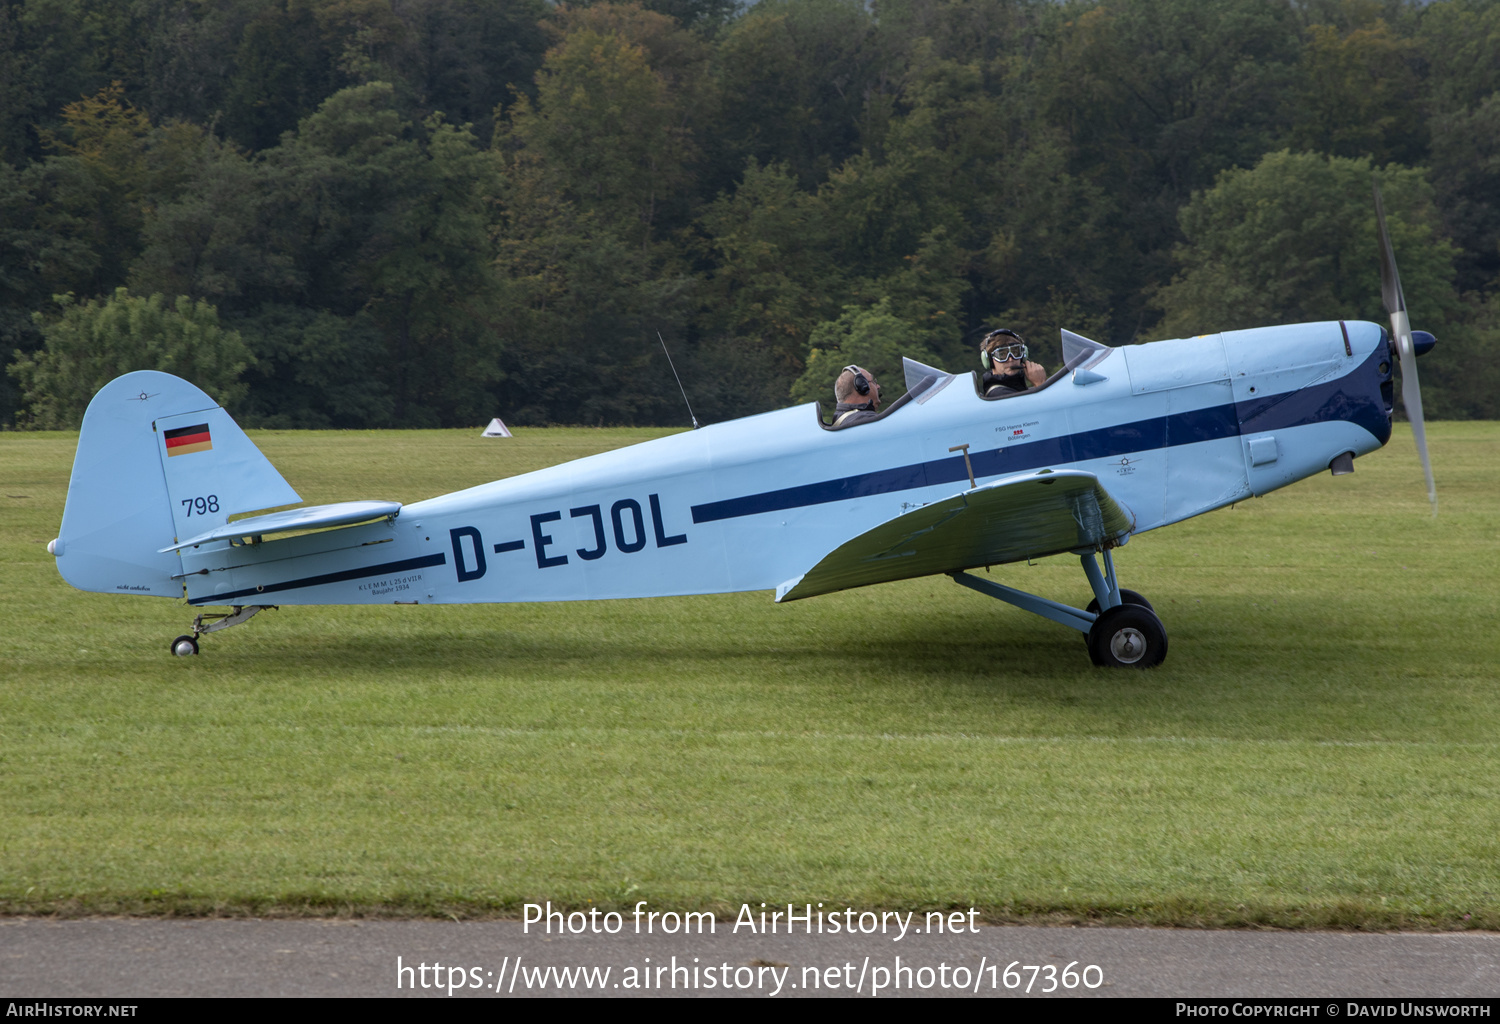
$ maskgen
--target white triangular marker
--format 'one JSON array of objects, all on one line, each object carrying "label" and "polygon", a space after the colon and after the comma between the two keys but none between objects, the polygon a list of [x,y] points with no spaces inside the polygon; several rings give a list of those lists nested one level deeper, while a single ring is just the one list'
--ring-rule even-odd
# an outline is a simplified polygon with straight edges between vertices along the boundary
[{"label": "white triangular marker", "polygon": [[489,424],[482,433],[482,437],[500,437],[509,438],[513,436],[500,418],[496,417],[491,420]]}]

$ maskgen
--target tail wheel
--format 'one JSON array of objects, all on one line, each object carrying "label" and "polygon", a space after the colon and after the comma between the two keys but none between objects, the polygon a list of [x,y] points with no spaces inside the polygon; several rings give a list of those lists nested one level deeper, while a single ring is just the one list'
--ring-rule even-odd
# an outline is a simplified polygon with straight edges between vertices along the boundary
[{"label": "tail wheel", "polygon": [[[1119,592],[1123,604],[1140,606],[1154,611],[1154,606],[1142,595],[1132,590],[1121,588]],[[1086,607],[1087,612],[1098,615],[1100,609],[1099,602],[1096,597]]]},{"label": "tail wheel", "polygon": [[180,657],[196,656],[199,652],[199,646],[196,638],[190,635],[180,635],[170,643],[169,649],[173,655]]},{"label": "tail wheel", "polygon": [[1161,664],[1165,658],[1168,644],[1166,631],[1160,620],[1149,607],[1126,603],[1101,613],[1088,634],[1087,640],[1090,657],[1097,666],[1117,668],[1150,668]]}]

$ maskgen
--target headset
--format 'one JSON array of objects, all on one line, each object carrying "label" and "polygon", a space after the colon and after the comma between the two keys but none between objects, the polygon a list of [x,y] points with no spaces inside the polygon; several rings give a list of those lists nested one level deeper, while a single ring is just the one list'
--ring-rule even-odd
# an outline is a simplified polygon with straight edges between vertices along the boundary
[{"label": "headset", "polygon": [[862,396],[868,396],[871,389],[869,380],[865,375],[865,371],[860,367],[851,364],[845,367],[842,372],[853,372],[855,376],[852,383],[856,392]]},{"label": "headset", "polygon": [[1015,339],[1015,343],[1006,347],[1011,355],[1017,355],[1016,349],[1019,349],[1018,358],[1024,362],[1029,356],[1028,346],[1020,335],[1011,329],[998,329],[987,334],[981,343],[980,350],[981,365],[986,372],[991,370],[995,351],[1001,347],[998,342],[987,351],[986,347],[993,341],[1000,338],[1007,337]]}]

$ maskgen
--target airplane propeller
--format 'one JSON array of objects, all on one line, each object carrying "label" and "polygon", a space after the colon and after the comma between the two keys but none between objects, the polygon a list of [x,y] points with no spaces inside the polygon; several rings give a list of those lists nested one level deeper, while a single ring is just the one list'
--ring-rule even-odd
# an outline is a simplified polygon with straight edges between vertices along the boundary
[{"label": "airplane propeller", "polygon": [[[1416,364],[1417,348],[1411,328],[1384,214],[1378,182],[1373,185],[1380,242],[1382,300],[1391,320],[1392,332],[1399,353],[1402,381],[1402,397],[1424,471],[1433,515],[1437,515],[1437,500],[1434,478],[1425,435],[1425,426]],[[1430,336],[1425,336],[1423,351],[1430,347]]]}]

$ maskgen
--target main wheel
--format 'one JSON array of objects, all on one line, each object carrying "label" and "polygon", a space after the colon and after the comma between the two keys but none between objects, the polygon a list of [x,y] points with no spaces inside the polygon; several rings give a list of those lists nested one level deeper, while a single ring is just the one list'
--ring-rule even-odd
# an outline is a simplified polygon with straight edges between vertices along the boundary
[{"label": "main wheel", "polygon": [[[1120,595],[1123,604],[1140,606],[1154,611],[1154,606],[1142,595],[1132,590],[1121,588]],[[1091,613],[1097,614],[1101,608],[1096,597],[1086,606],[1086,610]]]},{"label": "main wheel", "polygon": [[1150,668],[1161,664],[1167,653],[1168,640],[1164,626],[1151,609],[1133,604],[1122,604],[1099,615],[1087,637],[1089,653],[1094,664],[1105,667]]},{"label": "main wheel", "polygon": [[195,637],[188,635],[181,635],[171,642],[169,649],[173,655],[181,657],[193,656],[199,654],[199,646]]}]

